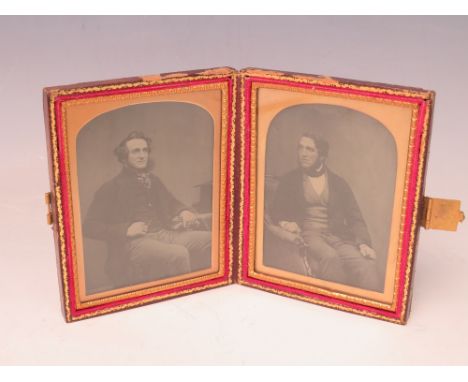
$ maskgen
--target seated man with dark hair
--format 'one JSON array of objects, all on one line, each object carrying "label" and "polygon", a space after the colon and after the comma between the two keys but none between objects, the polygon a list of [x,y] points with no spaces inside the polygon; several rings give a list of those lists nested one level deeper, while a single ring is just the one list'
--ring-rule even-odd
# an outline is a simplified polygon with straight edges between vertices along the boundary
[{"label": "seated man with dark hair", "polygon": [[276,236],[297,245],[308,258],[310,264],[317,264],[314,277],[326,280],[371,290],[380,290],[375,259],[377,254],[372,247],[369,234],[356,200],[347,182],[327,168],[328,143],[307,131],[300,138],[298,145],[298,157],[299,167],[283,176],[280,181],[269,211],[270,217],[275,226]]},{"label": "seated man with dark hair", "polygon": [[83,226],[84,234],[91,238],[105,240],[108,246],[108,256],[107,263],[109,275],[116,286],[121,286],[160,279],[183,274],[209,267],[211,260],[211,232],[198,230],[200,224],[195,213],[178,201],[168,190],[159,178],[150,172],[151,140],[140,132],[132,132],[118,145],[114,152],[122,165],[122,170],[118,175],[103,185],[96,193],[87,213]]}]

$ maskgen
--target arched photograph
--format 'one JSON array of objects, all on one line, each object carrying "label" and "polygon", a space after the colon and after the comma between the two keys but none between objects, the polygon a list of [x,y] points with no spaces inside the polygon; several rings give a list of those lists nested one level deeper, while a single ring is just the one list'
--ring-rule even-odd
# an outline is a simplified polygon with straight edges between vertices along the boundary
[{"label": "arched photograph", "polygon": [[377,292],[384,290],[396,176],[397,156],[395,140],[385,126],[375,119],[361,112],[341,106],[324,104],[300,104],[283,109],[272,120],[267,133],[265,164],[263,252],[263,265],[294,274]]},{"label": "arched photograph", "polygon": [[189,274],[209,269],[213,262],[211,253],[212,239],[213,136],[214,124],[210,113],[195,104],[180,102],[150,102],[124,107],[99,115],[80,130],[77,140],[77,163],[79,186],[81,223],[83,238],[83,255],[86,291],[88,295],[120,288],[169,279],[178,280]]}]

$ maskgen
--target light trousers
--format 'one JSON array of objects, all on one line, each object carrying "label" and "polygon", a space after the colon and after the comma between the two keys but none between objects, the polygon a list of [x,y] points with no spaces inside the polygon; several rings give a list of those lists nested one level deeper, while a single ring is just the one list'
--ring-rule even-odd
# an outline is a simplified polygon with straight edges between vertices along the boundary
[{"label": "light trousers", "polygon": [[183,274],[210,267],[211,261],[211,232],[207,231],[183,231],[162,230],[130,240],[128,251],[130,256],[132,278],[141,281],[155,280]]},{"label": "light trousers", "polygon": [[317,231],[303,231],[303,237],[308,246],[307,251],[307,256],[310,257],[311,262],[317,262],[317,278],[325,280],[353,286],[369,290],[380,290],[377,268],[375,260],[364,257],[356,245],[346,242],[331,234]]}]

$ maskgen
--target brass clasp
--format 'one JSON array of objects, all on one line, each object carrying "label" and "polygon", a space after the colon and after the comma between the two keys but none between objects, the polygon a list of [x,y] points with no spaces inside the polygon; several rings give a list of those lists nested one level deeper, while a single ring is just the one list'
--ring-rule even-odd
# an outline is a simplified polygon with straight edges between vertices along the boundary
[{"label": "brass clasp", "polygon": [[424,207],[421,225],[426,229],[434,229],[450,231],[456,231],[458,227],[458,223],[461,223],[465,218],[464,212],[460,210],[461,204],[460,200],[443,199],[427,197],[424,198]]}]

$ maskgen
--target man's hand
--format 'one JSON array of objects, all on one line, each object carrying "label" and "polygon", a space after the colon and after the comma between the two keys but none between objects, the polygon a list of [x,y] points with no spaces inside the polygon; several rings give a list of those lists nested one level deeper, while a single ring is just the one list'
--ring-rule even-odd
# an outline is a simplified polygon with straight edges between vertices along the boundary
[{"label": "man's hand", "polygon": [[376,259],[376,251],[372,248],[365,244],[361,244],[359,247],[360,252],[364,258]]},{"label": "man's hand", "polygon": [[301,230],[299,226],[296,222],[281,221],[278,223],[281,228],[291,233],[298,234],[302,233],[301,232]]},{"label": "man's hand", "polygon": [[147,224],[143,222],[135,222],[130,225],[127,230],[127,237],[131,238],[135,238],[140,236],[144,236],[147,232],[148,228]]},{"label": "man's hand", "polygon": [[306,245],[304,239],[298,234],[285,231],[284,230],[281,236],[283,239],[289,242],[298,246],[304,246]]},{"label": "man's hand", "polygon": [[197,217],[195,214],[188,210],[184,210],[179,214],[183,228],[189,228],[194,226],[198,226],[199,224]]}]

